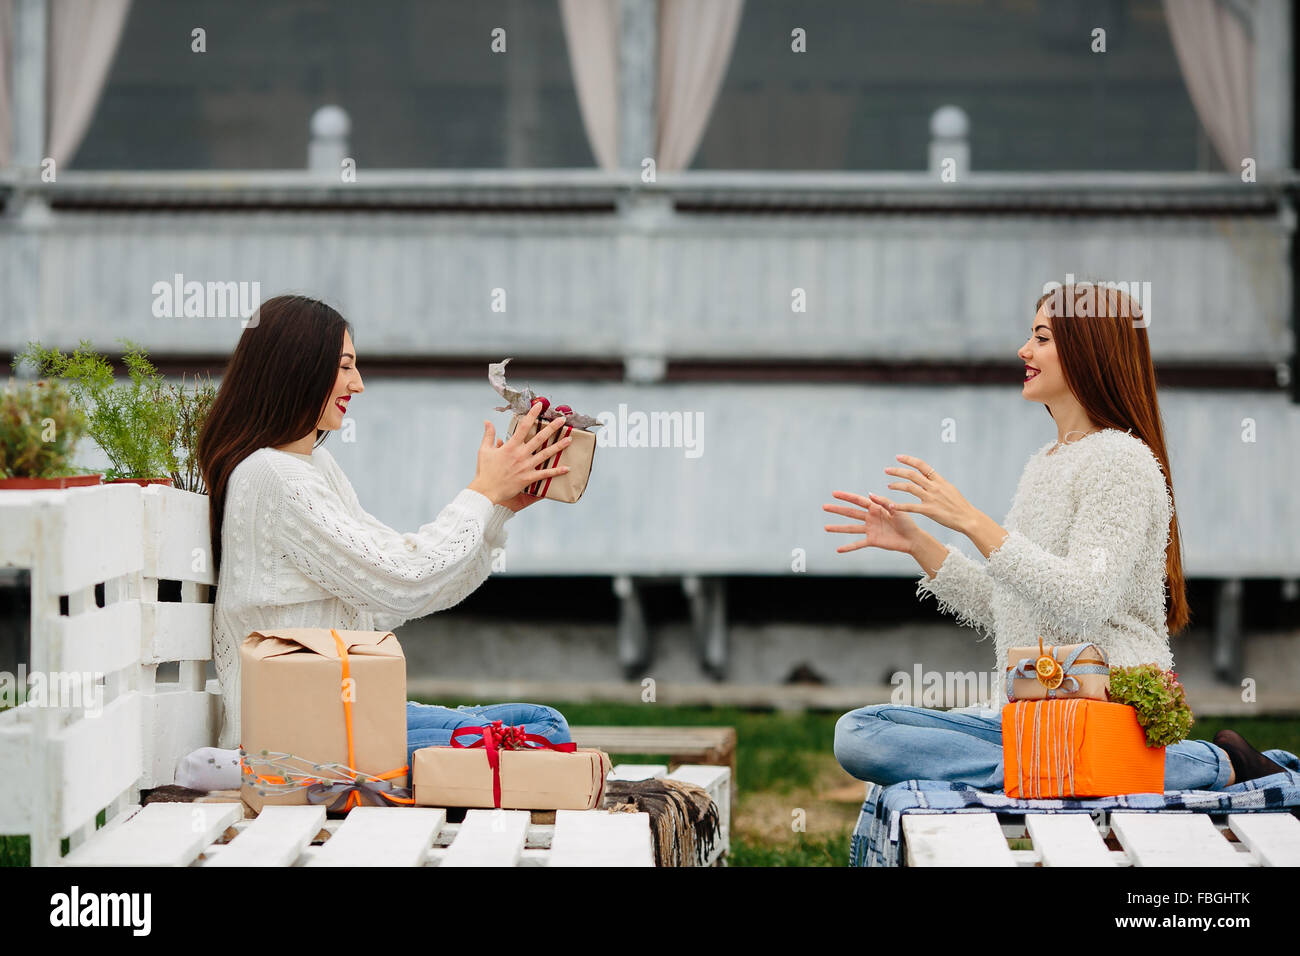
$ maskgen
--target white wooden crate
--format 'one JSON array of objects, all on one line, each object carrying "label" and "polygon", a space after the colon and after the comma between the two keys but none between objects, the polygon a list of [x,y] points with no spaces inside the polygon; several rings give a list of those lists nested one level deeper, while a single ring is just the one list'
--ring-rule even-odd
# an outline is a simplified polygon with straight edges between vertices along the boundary
[{"label": "white wooden crate", "polygon": [[[374,862],[415,865],[652,865],[647,814],[559,811],[554,825],[532,825],[526,812],[473,811],[462,824],[447,824],[445,811],[428,808],[359,808],[343,820],[325,821],[321,808],[280,808],[245,822],[240,804],[139,804],[140,790],[171,783],[179,760],[200,747],[216,745],[220,688],[203,675],[211,654],[212,608],[207,602],[214,579],[209,551],[208,497],[159,486],[119,484],[50,491],[0,493],[0,567],[26,567],[32,572],[32,673],[87,672],[102,674],[102,707],[24,705],[0,714],[0,834],[31,834],[32,865],[323,865]],[[671,776],[705,787],[718,805],[724,825],[709,862],[722,858],[728,846],[731,780],[727,767],[684,766]],[[175,664],[175,680],[158,680],[159,668]],[[180,600],[158,600],[164,580],[173,593]],[[96,830],[95,819],[104,810],[108,824]],[[61,858],[60,841],[69,839],[70,853]],[[96,598],[96,584],[103,587],[103,607]]]},{"label": "white wooden crate", "polygon": [[[905,860],[907,866],[1300,866],[1300,819],[1288,812],[1244,812],[1219,816],[1181,811],[1147,812],[1114,810],[1100,823],[1087,813],[1025,814],[1022,822],[1000,824],[997,814],[989,810],[939,814],[907,813],[902,814]],[[1011,850],[1008,839],[1031,839],[1030,849]],[[1122,848],[1114,850],[1105,840],[1112,832]]]}]

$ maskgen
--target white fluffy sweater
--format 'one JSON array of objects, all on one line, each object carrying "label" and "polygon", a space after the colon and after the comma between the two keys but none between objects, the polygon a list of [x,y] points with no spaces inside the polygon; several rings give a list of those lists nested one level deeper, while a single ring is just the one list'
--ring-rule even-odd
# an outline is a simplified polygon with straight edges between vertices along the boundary
[{"label": "white fluffy sweater", "polygon": [[434,520],[412,533],[397,532],[363,510],[345,474],[324,446],[307,456],[266,447],[248,456],[231,473],[224,507],[221,557],[214,611],[214,659],[222,691],[223,719],[218,747],[236,749],[240,735],[239,645],[251,631],[269,627],[332,627],[361,630],[392,630],[406,621],[458,604],[489,576],[493,550],[506,544],[504,524],[514,513],[477,492],[463,488]]},{"label": "white fluffy sweater", "polygon": [[1028,460],[1003,526],[1010,534],[987,559],[972,559],[953,546],[933,580],[921,574],[916,595],[933,594],[941,610],[954,614],[958,621],[994,637],[994,706],[1006,702],[1002,678],[1009,647],[1037,645],[1040,634],[1046,644],[1097,642],[1114,666],[1154,663],[1165,669],[1173,668],[1165,610],[1165,559],[1173,504],[1158,460],[1145,443],[1128,432],[1105,428],[1048,453],[1056,442],[1046,444]]}]

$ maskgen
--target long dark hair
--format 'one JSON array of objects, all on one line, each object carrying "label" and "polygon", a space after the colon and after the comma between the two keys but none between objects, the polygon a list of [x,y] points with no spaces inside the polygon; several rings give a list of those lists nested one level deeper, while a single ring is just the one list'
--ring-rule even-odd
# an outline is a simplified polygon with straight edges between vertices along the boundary
[{"label": "long dark hair", "polygon": [[[1060,359],[1064,379],[1090,420],[1100,427],[1130,430],[1147,445],[1162,467],[1171,502],[1173,498],[1172,474],[1166,447],[1145,320],[1140,304],[1120,289],[1097,283],[1082,282],[1048,291],[1037,302],[1035,313],[1045,306]],[[1181,556],[1180,532],[1175,509],[1171,509],[1166,561],[1167,592],[1166,621],[1170,636],[1182,630],[1190,620]]]},{"label": "long dark hair", "polygon": [[[300,439],[316,425],[329,402],[337,376],[345,332],[352,334],[351,326],[332,306],[302,295],[283,295],[266,300],[250,319],[223,374],[219,389],[199,438],[197,452],[201,472],[209,493],[214,574],[220,570],[222,525],[228,481],[236,466],[259,448],[286,444]],[[316,446],[328,432],[316,429]]]}]

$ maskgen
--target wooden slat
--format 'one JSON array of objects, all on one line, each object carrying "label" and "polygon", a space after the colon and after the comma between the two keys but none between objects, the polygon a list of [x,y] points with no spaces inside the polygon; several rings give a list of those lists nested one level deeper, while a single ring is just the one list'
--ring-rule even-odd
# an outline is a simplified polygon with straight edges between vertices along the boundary
[{"label": "wooden slat", "polygon": [[445,823],[445,810],[422,807],[358,807],[349,812],[342,825],[306,864],[313,866],[422,866],[438,830]]},{"label": "wooden slat", "polygon": [[56,788],[60,810],[55,823],[63,835],[93,818],[116,797],[140,778],[143,770],[142,745],[142,694],[132,691],[105,705],[100,716],[82,718],[57,731],[52,737],[51,750],[54,762],[54,776],[50,782]]},{"label": "wooden slat", "polygon": [[995,814],[991,812],[961,812],[946,814],[904,813],[902,818],[908,866],[1016,866],[1009,847]]},{"label": "wooden slat", "polygon": [[[150,787],[174,784],[176,770],[182,758],[200,748],[214,745],[219,729],[219,701],[205,691],[157,689],[155,693],[144,696],[144,723],[142,729],[142,740],[144,767],[141,787]],[[154,685],[158,688],[165,688],[169,685]]]},{"label": "wooden slat", "polygon": [[1112,851],[1106,846],[1095,823],[1088,813],[1068,813],[1054,814],[1026,814],[1025,823],[1034,846],[1044,866],[1116,866]]},{"label": "wooden slat", "polygon": [[149,664],[167,661],[206,661],[212,658],[213,605],[177,602],[141,602],[141,635],[143,650],[139,652],[143,663]]},{"label": "wooden slat", "polygon": [[1289,812],[1242,812],[1228,815],[1228,824],[1241,843],[1249,848],[1264,866],[1300,866],[1300,822]]},{"label": "wooden slat", "polygon": [[271,805],[263,808],[255,820],[218,853],[203,861],[203,865],[220,867],[241,866],[291,866],[322,828],[326,819],[325,806],[279,806]]},{"label": "wooden slat", "polygon": [[518,864],[524,848],[531,815],[526,811],[469,809],[454,840],[444,854],[441,865],[445,867],[482,866],[514,866]]},{"label": "wooden slat", "polygon": [[648,813],[622,813],[624,812],[557,810],[549,866],[654,866],[654,861]]},{"label": "wooden slat", "polygon": [[33,731],[28,708],[16,707],[0,713],[0,782],[0,834],[23,834],[29,832],[37,811],[39,781]]},{"label": "wooden slat", "polygon": [[42,537],[36,554],[45,567],[44,585],[50,593],[67,594],[109,579],[140,570],[143,564],[143,551],[140,536],[135,533],[123,533],[124,529],[139,529],[142,519],[140,486],[128,484],[83,487],[43,493],[52,496],[43,503]]},{"label": "wooden slat", "polygon": [[591,747],[617,753],[670,753],[693,749],[714,749],[730,745],[734,747],[735,737],[734,727],[641,727],[615,726],[575,726],[570,728],[572,738],[581,747]]},{"label": "wooden slat", "polygon": [[209,500],[207,496],[164,486],[148,486],[142,490],[142,541],[143,573],[150,577],[212,584],[216,583],[210,551],[209,520]]},{"label": "wooden slat", "polygon": [[150,803],[123,824],[101,831],[61,861],[69,866],[187,866],[228,827],[243,817],[242,803]]},{"label": "wooden slat", "polygon": [[92,604],[89,610],[52,621],[48,632],[50,643],[48,660],[51,670],[68,673],[92,673],[107,674],[137,664],[140,656],[140,608],[138,600],[126,600],[98,608]]},{"label": "wooden slat", "polygon": [[667,776],[668,768],[663,765],[641,764],[616,764],[606,779],[622,781],[638,781]]},{"label": "wooden slat", "polygon": [[1251,861],[1247,855],[1238,852],[1205,814],[1166,812],[1151,813],[1115,811],[1111,813],[1111,827],[1136,867],[1169,866],[1249,866]]}]

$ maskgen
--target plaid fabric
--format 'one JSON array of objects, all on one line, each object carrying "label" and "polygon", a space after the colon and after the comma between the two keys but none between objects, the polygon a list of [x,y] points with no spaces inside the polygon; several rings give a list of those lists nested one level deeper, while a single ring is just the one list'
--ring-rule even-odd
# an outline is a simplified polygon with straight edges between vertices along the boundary
[{"label": "plaid fabric", "polygon": [[1166,811],[1214,813],[1300,810],[1300,757],[1278,748],[1263,753],[1287,770],[1215,791],[1201,790],[1169,791],[1163,794],[1137,794],[1100,798],[1010,799],[1003,792],[979,790],[969,785],[930,780],[904,781],[888,787],[868,783],[868,793],[850,842],[850,866],[902,866],[901,820],[904,813],[950,813],[991,811],[1003,814],[1094,812],[1099,810]]}]

